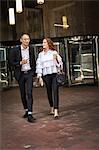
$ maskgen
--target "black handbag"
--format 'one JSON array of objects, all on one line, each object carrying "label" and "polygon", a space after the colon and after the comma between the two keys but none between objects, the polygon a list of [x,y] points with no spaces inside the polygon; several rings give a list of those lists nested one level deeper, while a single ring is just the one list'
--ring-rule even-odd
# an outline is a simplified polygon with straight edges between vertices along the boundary
[{"label": "black handbag", "polygon": [[58,85],[64,85],[66,81],[66,78],[64,73],[57,73],[57,81]]}]

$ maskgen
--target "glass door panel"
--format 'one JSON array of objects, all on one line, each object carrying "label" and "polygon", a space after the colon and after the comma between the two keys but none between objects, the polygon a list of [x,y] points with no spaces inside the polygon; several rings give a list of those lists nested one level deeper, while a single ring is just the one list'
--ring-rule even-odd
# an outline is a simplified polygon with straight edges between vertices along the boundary
[{"label": "glass door panel", "polygon": [[85,44],[87,43],[81,45],[82,50],[81,59],[81,67],[83,78],[83,82],[86,83],[93,83],[94,81],[94,77],[93,62],[93,57],[95,57],[95,55],[92,50],[92,44]]},{"label": "glass door panel", "polygon": [[4,48],[0,47],[0,88],[3,87],[4,87],[8,86],[8,82],[7,71],[7,66],[6,53],[6,48]]},{"label": "glass door panel", "polygon": [[82,41],[72,41],[74,42],[69,41],[68,44],[68,50],[69,64],[70,70],[69,68],[70,74],[70,80],[71,85],[74,84],[79,84],[94,83],[94,64],[93,60],[95,60],[95,52],[93,50],[93,45],[92,40],[91,42],[90,40],[86,42]]}]

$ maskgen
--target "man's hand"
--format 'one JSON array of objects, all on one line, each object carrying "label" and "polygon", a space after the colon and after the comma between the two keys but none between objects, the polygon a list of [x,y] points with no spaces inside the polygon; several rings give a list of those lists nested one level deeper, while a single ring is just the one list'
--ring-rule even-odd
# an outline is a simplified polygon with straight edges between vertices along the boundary
[{"label": "man's hand", "polygon": [[29,59],[22,59],[24,60],[20,61],[20,65],[26,64],[28,60]]}]

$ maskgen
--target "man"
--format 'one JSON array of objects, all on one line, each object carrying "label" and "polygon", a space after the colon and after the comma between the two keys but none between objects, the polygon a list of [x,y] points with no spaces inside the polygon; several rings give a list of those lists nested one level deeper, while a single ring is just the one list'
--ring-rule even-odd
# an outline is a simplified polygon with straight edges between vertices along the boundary
[{"label": "man", "polygon": [[10,61],[13,66],[14,66],[15,76],[15,77],[18,82],[20,90],[21,98],[23,106],[25,110],[25,115],[24,113],[23,118],[27,118],[28,122],[32,122],[31,123],[35,122],[35,117],[34,119],[32,111],[33,99],[32,95],[33,83],[33,77],[35,74],[35,69],[36,65],[34,51],[32,47],[30,46],[29,45],[30,41],[30,37],[27,33],[23,33],[20,38],[21,45],[16,47],[11,50],[10,57]]}]

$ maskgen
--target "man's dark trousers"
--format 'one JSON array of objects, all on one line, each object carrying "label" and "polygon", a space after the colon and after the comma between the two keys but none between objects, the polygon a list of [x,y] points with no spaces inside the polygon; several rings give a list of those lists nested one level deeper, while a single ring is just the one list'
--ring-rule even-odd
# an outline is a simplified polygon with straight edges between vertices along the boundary
[{"label": "man's dark trousers", "polygon": [[26,73],[22,72],[21,73],[19,81],[18,80],[21,95],[21,97],[24,109],[28,109],[28,112],[32,112],[33,98],[32,94],[33,84],[33,78],[32,71],[30,71]]}]

